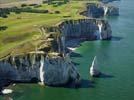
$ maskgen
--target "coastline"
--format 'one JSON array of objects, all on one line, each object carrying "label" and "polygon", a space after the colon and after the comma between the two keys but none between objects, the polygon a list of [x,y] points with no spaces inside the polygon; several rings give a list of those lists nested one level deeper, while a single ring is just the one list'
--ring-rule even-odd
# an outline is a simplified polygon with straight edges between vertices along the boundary
[{"label": "coastline", "polygon": [[[78,45],[80,43],[80,40],[78,39],[78,42],[76,42],[76,40],[74,40],[74,42],[70,42],[73,43],[73,45],[69,43],[65,45],[70,45],[72,46],[71,48],[69,47],[70,50],[73,51],[76,49],[76,45]],[[60,50],[63,53],[63,49],[65,49],[64,46],[62,46],[62,50]],[[62,45],[63,42],[60,39],[61,42],[60,45]],[[76,43],[74,46],[74,42]],[[67,46],[66,47],[68,48]],[[72,47],[74,47],[72,48]],[[68,42],[68,41],[67,41]],[[58,52],[59,52],[59,51]],[[65,54],[66,54],[66,53]]]}]

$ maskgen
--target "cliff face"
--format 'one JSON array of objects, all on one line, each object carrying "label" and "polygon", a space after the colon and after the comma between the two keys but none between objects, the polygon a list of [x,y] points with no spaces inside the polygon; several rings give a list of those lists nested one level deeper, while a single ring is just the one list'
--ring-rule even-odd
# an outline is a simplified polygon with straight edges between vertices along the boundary
[{"label": "cliff face", "polygon": [[76,20],[72,21],[72,20],[64,22],[63,23],[59,25],[61,31],[65,36],[67,38],[81,38],[89,40],[105,39],[110,39],[111,37],[111,28],[107,21],[103,20],[91,19],[79,19],[81,20]]},{"label": "cliff face", "polygon": [[85,9],[88,9],[80,14],[84,15],[88,17],[99,18],[105,16],[118,16],[119,14],[119,8],[111,5],[105,4],[101,4],[103,3],[98,4],[90,3],[92,4],[87,4],[87,8]]},{"label": "cliff face", "polygon": [[45,79],[45,83],[49,85],[62,85],[67,83],[72,82],[77,85],[80,83],[80,76],[76,68],[72,62],[71,61],[68,55],[66,55],[66,57],[64,59],[60,57],[56,57],[56,58],[54,57],[50,59],[46,59],[45,63],[46,64],[44,65],[48,67],[45,67],[45,78],[43,79]]},{"label": "cliff face", "polygon": [[58,27],[52,27],[48,28],[44,27],[47,32],[51,32],[49,31],[55,32],[59,32],[64,36],[66,40],[69,39],[77,38],[80,39],[92,40],[107,39],[111,39],[111,32],[112,34],[111,28],[107,21],[106,20],[96,19],[81,19],[77,20],[71,20],[65,21],[59,24],[58,23]]},{"label": "cliff face", "polygon": [[8,59],[0,61],[0,76],[1,78],[16,81],[31,81],[36,79],[36,80],[41,82],[42,84],[44,83],[48,85],[52,85],[55,86],[60,85],[64,85],[70,82],[74,83],[75,85],[80,83],[80,76],[76,68],[76,67],[71,61],[69,57],[69,56],[64,57],[57,54],[51,54],[51,58],[50,56],[46,56],[43,52],[37,52],[39,53],[26,54],[28,55],[21,56],[9,57]]},{"label": "cliff face", "polygon": [[90,17],[95,18],[103,17],[104,15],[104,11],[103,6],[95,4],[87,4],[86,12],[85,10],[83,13],[83,15]]}]

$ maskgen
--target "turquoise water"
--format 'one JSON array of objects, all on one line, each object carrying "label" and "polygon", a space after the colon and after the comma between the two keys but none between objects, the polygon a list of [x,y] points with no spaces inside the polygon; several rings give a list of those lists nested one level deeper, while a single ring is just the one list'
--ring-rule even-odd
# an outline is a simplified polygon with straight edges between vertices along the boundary
[{"label": "turquoise water", "polygon": [[[120,12],[120,16],[118,17],[112,17],[108,18],[109,22],[111,25],[113,32],[113,34],[114,38],[110,41],[89,41],[82,43],[80,47],[75,51],[80,54],[79,56],[75,57],[72,58],[74,62],[78,63],[78,68],[81,74],[82,78],[83,79],[81,88],[76,89],[70,88],[60,88],[48,87],[44,87],[34,84],[30,85],[26,84],[25,85],[23,84],[17,85],[13,87],[14,93],[8,96],[2,98],[7,98],[11,97],[14,100],[88,100],[134,100],[134,53],[133,55],[134,49],[134,19],[133,21],[134,15],[134,0],[122,0],[119,4]],[[101,71],[109,75],[109,77],[93,78],[89,77],[89,67],[95,55],[97,55],[98,61],[99,66]],[[90,80],[90,84],[89,82],[88,80]],[[0,99],[2,99],[1,96]]]}]

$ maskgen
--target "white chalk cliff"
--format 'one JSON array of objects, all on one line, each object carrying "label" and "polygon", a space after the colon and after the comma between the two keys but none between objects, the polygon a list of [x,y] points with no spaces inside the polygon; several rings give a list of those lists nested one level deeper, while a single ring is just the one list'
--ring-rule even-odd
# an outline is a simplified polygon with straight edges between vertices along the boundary
[{"label": "white chalk cliff", "polygon": [[[78,84],[80,81],[80,77],[79,73],[76,68],[76,67],[71,61],[69,57],[64,57],[57,55],[59,54],[53,55],[52,53],[51,57],[46,56],[43,54],[36,54],[36,57],[35,54],[28,54],[26,55],[13,57],[9,57],[8,59],[0,61],[0,77],[11,80],[22,81],[29,81],[36,78],[39,81],[43,84],[56,86],[59,85],[64,85],[70,82],[71,82],[74,84]],[[30,58],[32,59],[34,60],[30,60]]]}]

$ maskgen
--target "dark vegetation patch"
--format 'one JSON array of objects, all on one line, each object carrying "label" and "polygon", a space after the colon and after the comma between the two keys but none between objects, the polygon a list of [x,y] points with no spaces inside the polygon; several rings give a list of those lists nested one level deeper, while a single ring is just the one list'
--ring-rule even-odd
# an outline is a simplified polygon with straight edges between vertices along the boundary
[{"label": "dark vegetation patch", "polygon": [[22,4],[21,7],[26,7],[28,5],[26,4]]},{"label": "dark vegetation patch", "polygon": [[55,14],[60,14],[60,11],[55,11]]},{"label": "dark vegetation patch", "polygon": [[51,5],[53,5],[55,7],[60,6],[67,3],[68,2],[70,1],[68,0],[59,0],[61,1],[55,0],[49,0],[47,1],[43,1],[44,4],[48,3],[46,4]]},{"label": "dark vegetation patch", "polygon": [[62,16],[65,18],[72,17],[70,16]]},{"label": "dark vegetation patch", "polygon": [[7,29],[9,27],[5,26],[0,26],[0,31],[3,31]]},{"label": "dark vegetation patch", "polygon": [[28,4],[30,5],[26,4],[22,4],[21,7],[33,6],[35,8],[41,7],[41,5],[37,4]]},{"label": "dark vegetation patch", "polygon": [[22,12],[35,13],[49,13],[49,11],[47,10],[43,10],[33,9],[30,7],[24,7],[20,8],[16,7],[11,7],[13,8],[0,8],[0,17],[7,18],[8,16],[7,15],[11,13],[9,12],[16,12],[14,13],[18,14]]}]

